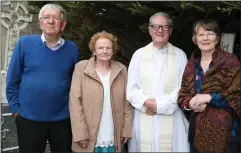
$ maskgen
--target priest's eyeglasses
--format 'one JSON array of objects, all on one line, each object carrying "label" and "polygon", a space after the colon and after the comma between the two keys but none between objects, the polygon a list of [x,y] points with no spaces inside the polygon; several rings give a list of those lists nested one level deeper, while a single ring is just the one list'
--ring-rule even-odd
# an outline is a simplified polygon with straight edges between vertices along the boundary
[{"label": "priest's eyeglasses", "polygon": [[160,25],[154,24],[149,26],[154,30],[159,30],[161,28],[163,31],[167,31],[172,27],[168,25]]}]

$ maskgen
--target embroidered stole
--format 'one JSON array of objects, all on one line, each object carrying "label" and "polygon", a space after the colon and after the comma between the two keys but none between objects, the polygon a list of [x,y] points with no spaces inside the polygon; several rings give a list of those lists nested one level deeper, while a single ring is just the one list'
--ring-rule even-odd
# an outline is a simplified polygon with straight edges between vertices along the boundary
[{"label": "embroidered stole", "polygon": [[[159,134],[160,138],[160,142],[159,146],[156,146],[156,142],[155,135],[153,135],[153,131],[156,127],[153,123],[153,116],[149,116],[144,113],[140,113],[140,152],[150,152],[155,150],[152,150],[152,146],[158,147],[160,152],[171,152],[172,138],[173,120],[172,115],[167,116],[163,115],[158,115],[159,118],[160,116],[160,128],[162,129],[156,129],[161,132]],[[155,98],[155,93],[152,92],[152,86],[153,82],[152,81],[153,77],[152,60],[152,49],[153,43],[150,43],[145,47],[143,51],[144,51],[142,58],[141,56],[140,69],[140,84],[141,88],[145,95],[146,95],[150,98]],[[167,51],[168,51],[165,59],[163,69],[164,67],[163,74],[161,75],[165,75],[164,80],[164,94],[170,94],[175,88],[176,83],[178,74],[178,59],[175,53],[175,48],[171,43],[167,43]],[[154,128],[152,127],[155,126]]]}]

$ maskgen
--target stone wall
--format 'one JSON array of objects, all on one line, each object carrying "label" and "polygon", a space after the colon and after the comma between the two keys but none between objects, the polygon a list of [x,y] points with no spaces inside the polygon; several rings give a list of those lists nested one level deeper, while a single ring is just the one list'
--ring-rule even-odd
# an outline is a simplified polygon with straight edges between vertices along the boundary
[{"label": "stone wall", "polygon": [[[6,76],[9,64],[13,50],[17,41],[21,36],[25,35],[41,33],[38,23],[38,18],[36,14],[30,14],[29,9],[28,2],[14,1],[0,1],[1,9],[1,30],[0,36],[1,34],[0,61],[0,91],[1,113],[1,151],[5,151],[10,148],[17,146],[16,128],[15,127],[14,120],[8,110],[6,96],[5,92],[6,84]],[[10,152],[17,152],[17,150],[10,150]]]},{"label": "stone wall", "polygon": [[1,99],[1,102],[6,103],[5,92],[5,80],[6,74],[13,50],[16,43],[20,36],[30,34],[40,33],[37,16],[29,13],[27,8],[28,8],[27,2],[22,2],[16,1],[18,2],[10,1],[3,1],[5,2],[1,2],[1,52],[0,56],[1,62],[0,61],[1,77],[1,91],[0,95]]}]

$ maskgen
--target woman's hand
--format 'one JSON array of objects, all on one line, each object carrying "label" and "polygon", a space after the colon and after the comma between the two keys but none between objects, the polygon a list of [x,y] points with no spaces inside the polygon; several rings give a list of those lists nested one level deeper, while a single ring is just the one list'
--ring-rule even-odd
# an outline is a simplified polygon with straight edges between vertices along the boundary
[{"label": "woman's hand", "polygon": [[80,141],[77,143],[81,146],[80,147],[84,149],[87,148],[89,141],[89,139],[87,139],[85,140]]},{"label": "woman's hand", "polygon": [[[202,109],[207,107],[204,105],[202,104],[206,104],[210,102],[212,97],[210,96],[212,95],[206,94],[198,94],[192,98],[189,103],[189,107],[193,110],[197,110],[195,109],[200,110],[202,108]],[[202,105],[204,106],[201,107],[200,106]],[[199,107],[201,108],[199,108],[197,107]]]},{"label": "woman's hand", "polygon": [[129,138],[125,137],[121,137],[121,142],[127,143],[127,142]]},{"label": "woman's hand", "polygon": [[195,107],[194,112],[203,112],[206,108],[207,104],[200,104],[202,105],[197,105],[199,106]]}]

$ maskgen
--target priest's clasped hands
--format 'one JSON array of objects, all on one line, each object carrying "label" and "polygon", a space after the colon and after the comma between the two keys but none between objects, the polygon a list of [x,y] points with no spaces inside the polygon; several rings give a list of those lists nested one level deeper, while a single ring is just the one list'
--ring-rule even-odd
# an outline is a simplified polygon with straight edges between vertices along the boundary
[{"label": "priest's clasped hands", "polygon": [[146,110],[146,114],[149,115],[153,116],[157,114],[157,104],[155,99],[147,99],[144,104],[144,105],[147,109]]}]

